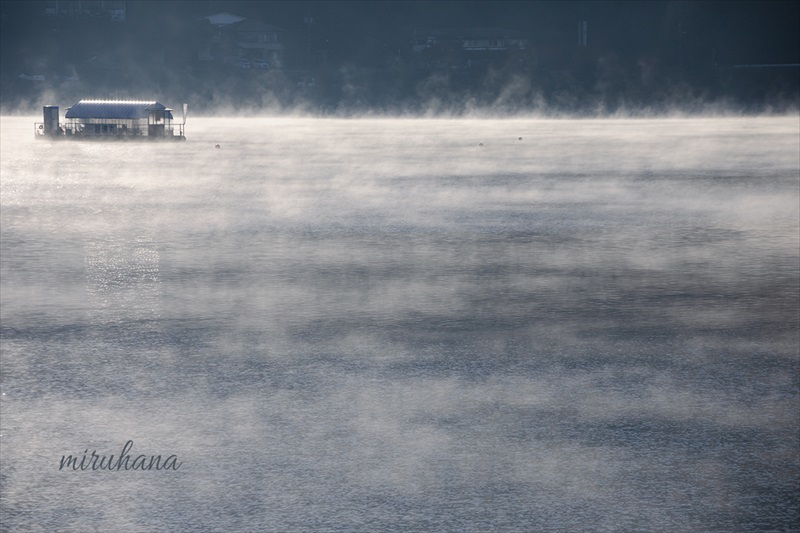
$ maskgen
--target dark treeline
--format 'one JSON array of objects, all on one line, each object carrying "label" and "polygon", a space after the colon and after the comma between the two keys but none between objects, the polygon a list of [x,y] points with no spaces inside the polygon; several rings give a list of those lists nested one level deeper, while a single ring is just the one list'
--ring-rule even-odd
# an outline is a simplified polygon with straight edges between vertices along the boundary
[{"label": "dark treeline", "polygon": [[[466,112],[615,113],[703,112],[712,109],[754,112],[796,110],[800,104],[800,57],[799,2],[528,2],[513,1],[275,2],[242,1],[126,2],[126,20],[114,23],[105,13],[79,16],[47,16],[45,2],[3,2],[0,21],[0,96],[4,112],[36,110],[43,102],[68,105],[81,98],[153,98],[174,106],[186,101],[199,112],[263,109],[274,111],[302,110],[313,113],[462,113]],[[283,28],[284,62],[279,68],[243,69],[217,62],[200,61],[197,54],[212,31],[202,17],[223,11]],[[436,28],[503,28],[525,37],[527,45],[523,48],[462,69],[425,62],[412,50],[415,39]],[[579,23],[586,21],[586,46],[579,46]]]}]

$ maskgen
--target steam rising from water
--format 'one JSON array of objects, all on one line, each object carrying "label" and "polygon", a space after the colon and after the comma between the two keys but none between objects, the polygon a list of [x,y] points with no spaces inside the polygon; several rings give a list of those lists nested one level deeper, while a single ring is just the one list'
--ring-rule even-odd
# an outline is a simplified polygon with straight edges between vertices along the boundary
[{"label": "steam rising from water", "polygon": [[[437,120],[194,119],[185,144],[34,143],[29,119],[2,119],[2,398],[2,528],[248,531],[390,530],[517,531],[712,531],[788,529],[798,520],[798,299],[800,295],[800,133],[796,117],[668,120]],[[177,454],[184,464],[178,472],[59,472],[60,456],[91,450],[116,455],[130,438],[136,454]]]}]

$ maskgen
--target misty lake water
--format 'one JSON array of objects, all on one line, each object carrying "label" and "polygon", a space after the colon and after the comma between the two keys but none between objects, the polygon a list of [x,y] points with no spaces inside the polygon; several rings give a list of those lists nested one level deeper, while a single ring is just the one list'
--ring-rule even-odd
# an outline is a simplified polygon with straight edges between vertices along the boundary
[{"label": "misty lake water", "polygon": [[[798,526],[799,503],[800,123],[796,117],[680,118],[651,120],[189,118],[185,144],[34,142],[32,117],[2,117],[0,247],[2,352],[0,529],[4,531],[470,531],[530,532],[637,531],[791,531]],[[119,455],[129,439],[135,455],[177,455],[179,470],[60,470],[63,455]]]}]

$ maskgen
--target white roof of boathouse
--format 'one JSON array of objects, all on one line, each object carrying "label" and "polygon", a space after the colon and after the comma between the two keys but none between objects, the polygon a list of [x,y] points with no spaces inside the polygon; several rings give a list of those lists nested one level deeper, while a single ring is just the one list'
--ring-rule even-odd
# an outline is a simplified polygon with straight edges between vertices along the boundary
[{"label": "white roof of boathouse", "polygon": [[163,104],[155,101],[115,100],[81,100],[66,110],[65,118],[70,119],[146,119],[153,110],[166,112],[166,117],[172,119],[171,109],[166,108]]}]

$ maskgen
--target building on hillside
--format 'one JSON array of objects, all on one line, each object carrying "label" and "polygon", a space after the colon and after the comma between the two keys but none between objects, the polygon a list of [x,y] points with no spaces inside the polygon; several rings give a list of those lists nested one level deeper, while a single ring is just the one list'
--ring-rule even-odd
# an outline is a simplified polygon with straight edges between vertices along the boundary
[{"label": "building on hillside", "polygon": [[528,39],[518,31],[501,28],[447,28],[425,31],[415,31],[412,50],[417,66],[421,68],[467,68],[484,66],[506,62],[513,55],[523,53],[528,47]]},{"label": "building on hillside", "polygon": [[222,61],[226,51],[223,45],[223,29],[232,24],[245,20],[245,18],[226,12],[223,12],[207,16],[200,19],[200,24],[206,27],[206,37],[198,51],[198,60],[211,62],[217,60]]},{"label": "building on hillside", "polygon": [[44,3],[44,11],[46,15],[53,16],[108,16],[115,21],[125,21],[127,16],[127,6],[125,0],[46,0]]},{"label": "building on hillside", "polygon": [[211,28],[210,35],[199,52],[198,57],[200,61],[214,61],[237,66],[243,68],[282,68],[284,64],[286,30],[254,19],[249,19],[228,13],[219,13],[203,18]]}]

